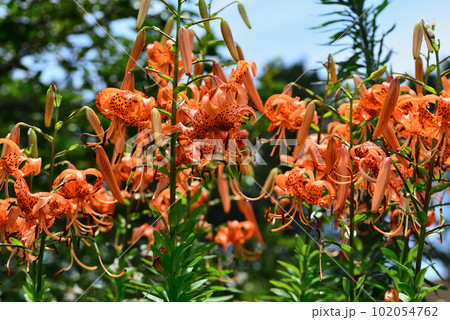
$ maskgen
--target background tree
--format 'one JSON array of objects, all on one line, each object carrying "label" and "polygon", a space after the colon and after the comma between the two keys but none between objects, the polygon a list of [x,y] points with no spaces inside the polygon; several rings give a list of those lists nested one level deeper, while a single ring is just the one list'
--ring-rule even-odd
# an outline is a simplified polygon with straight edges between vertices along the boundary
[{"label": "background tree", "polygon": [[333,32],[327,45],[331,45],[338,39],[340,41],[334,45],[342,48],[334,54],[342,53],[349,54],[343,60],[335,62],[341,67],[338,76],[343,77],[356,73],[362,73],[367,77],[374,71],[386,64],[389,60],[392,54],[392,50],[384,48],[384,39],[395,29],[395,24],[385,31],[381,31],[377,21],[378,16],[383,12],[390,2],[390,0],[384,0],[380,2],[376,2],[369,6],[366,0],[320,0],[320,4],[335,6],[331,12],[325,15],[333,18],[314,28],[315,29],[324,29],[328,31]]}]

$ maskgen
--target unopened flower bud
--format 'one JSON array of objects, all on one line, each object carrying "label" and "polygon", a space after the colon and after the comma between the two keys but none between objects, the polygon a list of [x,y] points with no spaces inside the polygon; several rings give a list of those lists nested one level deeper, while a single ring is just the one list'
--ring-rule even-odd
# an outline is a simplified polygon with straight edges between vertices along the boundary
[{"label": "unopened flower bud", "polygon": [[31,156],[34,158],[38,158],[38,152],[37,137],[36,132],[32,129],[30,128],[28,131],[28,143],[29,147],[31,150]]},{"label": "unopened flower bud", "polygon": [[194,74],[197,75],[201,75],[203,72],[204,68],[204,64],[202,63],[195,63],[194,66]]},{"label": "unopened flower bud", "polygon": [[[389,121],[386,126],[386,127],[383,132],[384,139],[386,143],[387,146],[392,150],[393,150],[399,153],[401,148],[396,135],[393,125],[391,121]],[[404,157],[398,156],[398,160],[406,167],[409,167],[409,163]]]},{"label": "unopened flower bud", "polygon": [[[15,149],[11,147],[11,145],[16,146],[18,151],[19,149],[18,145],[19,145],[20,140],[20,130],[18,126],[14,126],[11,131],[6,137],[7,141],[12,141],[13,143],[4,142],[3,145],[1,156],[2,157]],[[4,138],[0,140],[4,141]]]},{"label": "unopened flower bud", "polygon": [[435,50],[433,46],[432,42],[434,38],[434,33],[431,28],[428,24],[425,24],[424,31],[424,38],[429,52],[434,52]]},{"label": "unopened flower bud", "polygon": [[423,25],[420,21],[415,24],[413,34],[413,47],[412,45],[413,58],[416,59],[419,57],[424,34]]},{"label": "unopened flower bud", "polygon": [[244,22],[249,29],[251,29],[251,25],[246,12],[245,8],[243,4],[239,2],[238,5],[238,10]]},{"label": "unopened flower bud", "polygon": [[[419,56],[415,61],[415,75],[417,80],[423,82],[423,63],[421,58]],[[419,93],[417,94],[422,93],[422,87],[420,84],[416,83],[416,92]]]},{"label": "unopened flower bud", "polygon": [[292,97],[293,91],[292,85],[290,84],[289,84],[285,86],[282,92],[282,93],[291,97]]},{"label": "unopened flower bud", "polygon": [[184,70],[187,75],[191,75],[192,69],[192,48],[191,43],[190,34],[186,28],[182,27],[181,27],[178,34],[178,38],[181,54],[183,60]]},{"label": "unopened flower bud", "polygon": [[130,55],[128,61],[126,68],[126,72],[128,72],[135,67],[136,64],[141,54],[145,44],[146,40],[146,33],[144,30],[140,30],[137,35]]},{"label": "unopened flower bud", "polygon": [[55,95],[56,87],[57,86],[51,85],[47,91],[46,96],[45,112],[44,119],[45,125],[46,127],[50,126],[54,108],[54,101]]},{"label": "unopened flower bud", "polygon": [[193,28],[189,28],[188,30],[189,38],[190,43],[191,51],[193,50],[195,37],[195,33]]},{"label": "unopened flower bud", "polygon": [[337,179],[340,183],[337,187],[337,195],[335,209],[337,212],[344,208],[346,199],[347,199],[350,180],[351,180],[351,171],[348,169],[351,169],[351,162],[349,153],[343,144],[338,153],[338,163],[336,173],[337,171]]},{"label": "unopened flower bud", "polygon": [[153,139],[155,142],[155,146],[156,144],[159,148],[162,144],[161,145],[162,134],[162,130],[161,117],[159,112],[157,108],[153,108],[151,112],[151,119],[153,135]]},{"label": "unopened flower bud", "polygon": [[[10,150],[8,144],[4,143],[6,144],[3,144],[2,150],[1,157],[5,156],[6,154],[10,152]],[[5,140],[10,140],[9,137],[10,139],[10,134],[9,132],[5,138]],[[2,177],[2,175],[0,172],[0,177]]]},{"label": "unopened flower bud", "polygon": [[227,21],[225,20],[221,20],[221,32],[226,45],[232,57],[235,61],[239,61],[239,57],[233,37],[231,30]]},{"label": "unopened flower bud", "polygon": [[140,29],[144,22],[148,12],[150,4],[150,0],[141,0],[140,6],[136,23],[136,27],[135,28],[136,30]]},{"label": "unopened flower bud", "polygon": [[15,144],[19,145],[20,141],[20,128],[16,125],[17,126],[13,126],[13,128],[11,130],[9,139],[13,141]]},{"label": "unopened flower bud", "polygon": [[355,88],[357,88],[359,87],[358,91],[361,98],[363,98],[365,95],[367,90],[364,84],[361,83],[363,82],[362,80],[359,76],[355,75],[353,77]]},{"label": "unopened flower bud", "polygon": [[110,162],[102,146],[98,145],[93,149],[97,166],[110,190],[114,197],[121,203],[125,203],[124,199],[114,175]]},{"label": "unopened flower bud", "polygon": [[[153,267],[161,273],[164,273],[164,270],[161,264],[161,259],[157,254],[153,262]],[[166,254],[166,250],[163,248],[159,248],[160,252],[164,255]]]},{"label": "unopened flower bud", "polygon": [[391,172],[391,161],[389,157],[382,160],[380,171],[378,175],[377,180],[375,184],[375,188],[374,193],[372,200],[372,205],[371,210],[373,213],[377,212],[383,198],[387,190],[389,183]]},{"label": "unopened flower bud", "polygon": [[427,30],[427,33],[431,40],[432,38],[432,41],[435,37],[434,31],[433,31],[431,27],[427,27],[426,32]]},{"label": "unopened flower bud", "polygon": [[236,45],[236,47],[238,54],[240,60],[245,60],[244,55],[242,49],[239,45]]},{"label": "unopened flower bud", "polygon": [[[200,15],[202,19],[208,19],[209,17],[207,5],[205,0],[199,0],[198,3]],[[210,21],[206,21],[203,23],[207,33],[211,33]]]},{"label": "unopened flower bud", "polygon": [[334,100],[337,101],[338,101],[338,100],[342,94],[343,92],[344,94],[345,90],[343,87],[339,87],[336,91]]},{"label": "unopened flower bud", "polygon": [[[164,29],[164,33],[168,35],[170,35],[174,26],[175,20],[174,16],[171,16],[166,22]],[[160,42],[163,46],[165,43],[168,39],[167,37],[163,35]]]},{"label": "unopened flower bud", "polygon": [[338,158],[338,150],[336,141],[334,137],[331,137],[328,142],[325,156],[326,172],[328,174],[331,172]]},{"label": "unopened flower bud", "polygon": [[89,123],[98,137],[101,142],[103,140],[104,130],[97,115],[96,114],[90,107],[86,107],[86,116]]},{"label": "unopened flower bud", "polygon": [[127,72],[125,75],[124,79],[122,82],[120,90],[126,90],[133,91],[135,88],[135,81],[134,74],[131,72]]},{"label": "unopened flower bud", "polygon": [[215,62],[212,67],[212,73],[219,78],[222,82],[226,83],[227,81],[227,79],[223,70],[223,69],[219,63]]},{"label": "unopened flower bud", "polygon": [[387,69],[387,65],[384,65],[384,66],[377,70],[371,73],[369,77],[370,80],[375,81],[379,79],[385,73]]},{"label": "unopened flower bud", "polygon": [[302,148],[313,120],[315,112],[315,102],[313,101],[307,105],[304,117],[300,128],[298,132],[297,139],[297,145],[301,151],[301,147]]},{"label": "unopened flower bud", "polygon": [[374,132],[373,137],[376,138],[380,136],[389,121],[397,103],[400,93],[400,84],[398,78],[394,78],[389,85],[389,89],[385,98],[383,104],[378,121],[377,125]]},{"label": "unopened flower bud", "polygon": [[336,66],[333,58],[331,54],[329,54],[328,59],[328,69],[330,76],[331,81],[334,85],[337,83],[337,79]]}]

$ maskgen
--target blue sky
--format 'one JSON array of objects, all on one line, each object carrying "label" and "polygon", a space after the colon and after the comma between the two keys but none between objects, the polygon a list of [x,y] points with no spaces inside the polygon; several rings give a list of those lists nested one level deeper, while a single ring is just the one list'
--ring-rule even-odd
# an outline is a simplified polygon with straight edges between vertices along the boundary
[{"label": "blue sky", "polygon": [[[232,5],[219,14],[229,22],[235,41],[242,47],[246,59],[254,61],[260,69],[268,62],[277,57],[281,57],[286,63],[290,64],[303,60],[307,66],[316,69],[321,67],[321,63],[326,60],[329,53],[334,53],[339,50],[338,46],[331,47],[324,45],[328,40],[332,31],[310,29],[324,22],[329,18],[321,15],[331,11],[334,7],[321,5],[316,0],[242,0],[251,23],[252,29],[246,27],[239,14],[236,5]],[[396,24],[394,31],[387,37],[385,46],[394,50],[389,67],[398,72],[414,72],[414,61],[412,57],[412,32],[415,23],[422,19],[431,23],[432,19],[436,19],[436,35],[441,41],[441,59],[450,54],[450,38],[446,31],[450,29],[450,19],[446,16],[450,5],[448,0],[393,0],[379,17],[380,30],[387,30],[391,25]],[[136,32],[132,30],[135,20],[117,22],[113,33],[134,38]],[[158,1],[152,1],[146,22],[151,24],[151,16],[160,12],[164,9],[162,3]],[[232,0],[219,0],[212,3],[213,12],[232,2]],[[213,21],[211,24],[216,34],[221,35],[218,21]],[[196,11],[195,1],[188,1],[186,5],[192,10]],[[381,3],[381,0],[367,0],[368,5]],[[345,54],[341,54],[336,60],[345,58]],[[197,28],[195,32],[203,32],[202,28]],[[346,40],[342,39],[335,44],[341,44]],[[425,44],[423,44],[421,52],[425,52]]]},{"label": "blue sky", "polygon": [[[333,7],[321,5],[315,0],[240,0],[245,6],[252,26],[252,30],[246,27],[239,14],[236,5],[230,6],[219,14],[228,21],[233,32],[235,41],[240,44],[247,60],[255,61],[260,70],[268,62],[277,57],[281,57],[287,64],[292,64],[301,60],[311,69],[321,69],[321,63],[326,61],[329,52],[334,53],[340,49],[336,46],[331,48],[322,44],[327,43],[332,31],[310,29],[324,22],[327,18],[320,15],[330,12]],[[391,3],[379,17],[380,30],[385,30],[395,23],[396,27],[386,40],[386,47],[395,50],[389,65],[395,71],[412,73],[414,69],[414,62],[412,56],[412,32],[414,24],[421,19],[430,22],[433,18],[437,20],[436,36],[441,39],[441,59],[450,54],[450,38],[447,30],[450,30],[450,21],[447,17],[447,13],[450,6],[448,0],[392,0]],[[136,36],[134,19],[124,19],[114,23],[112,35],[123,35],[133,40]],[[152,1],[146,22],[151,25],[152,17],[165,9],[160,1]],[[44,81],[49,82],[57,80],[59,74],[55,65],[54,71],[42,74]],[[232,2],[232,0],[213,0],[213,12],[218,9]],[[193,11],[197,11],[196,0],[189,0],[185,5]],[[216,34],[221,35],[218,21],[213,21],[211,24]],[[377,4],[383,0],[367,0],[367,4]],[[195,32],[204,32],[202,28],[197,27]],[[335,59],[337,60],[345,58],[345,53]],[[341,39],[335,44],[340,45],[345,40]],[[139,4],[137,0],[136,5],[136,14]],[[425,44],[421,51],[425,52]],[[92,24],[91,18],[86,18]],[[93,23],[93,29],[98,29]]]}]

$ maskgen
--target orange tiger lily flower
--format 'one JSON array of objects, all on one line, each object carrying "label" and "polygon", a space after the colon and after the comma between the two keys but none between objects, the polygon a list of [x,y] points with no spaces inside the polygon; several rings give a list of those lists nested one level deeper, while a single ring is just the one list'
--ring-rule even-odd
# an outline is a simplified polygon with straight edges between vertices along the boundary
[{"label": "orange tiger lily flower", "polygon": [[98,212],[99,213],[103,216],[109,217],[114,215],[115,208],[117,201],[115,198],[107,193],[105,188],[101,188],[95,193],[90,197],[90,204],[94,211]]},{"label": "orange tiger lily flower", "polygon": [[234,245],[234,256],[242,256],[246,260],[253,260],[258,258],[259,252],[253,252],[249,251],[242,246],[253,237],[254,233],[254,224],[249,221],[245,221],[239,222],[235,220],[233,221],[228,221],[226,227],[221,227],[214,238],[214,241],[222,246],[224,253],[229,246]]},{"label": "orange tiger lily flower", "polygon": [[[53,189],[56,190],[56,194],[62,195],[65,199],[69,199],[74,204],[75,210],[69,217],[66,228],[69,228],[72,224],[74,227],[77,235],[86,233],[94,228],[96,226],[90,226],[82,223],[77,219],[79,211],[90,216],[97,225],[110,225],[110,223],[100,220],[103,215],[95,211],[90,203],[90,199],[102,188],[103,182],[103,178],[100,172],[95,169],[80,170],[72,169],[66,169],[54,180]],[[94,185],[87,182],[87,176],[92,176],[96,178]],[[98,197],[96,201],[101,201]]]},{"label": "orange tiger lily flower", "polygon": [[[174,74],[174,67],[175,57],[171,50],[171,46],[173,45],[173,41],[166,41],[164,45],[157,41],[152,44],[148,44],[146,48],[146,52],[148,57],[148,66],[163,74],[173,78]],[[154,76],[156,82],[162,87],[167,86],[168,80],[161,77],[156,73]],[[184,73],[182,69],[183,65],[183,61],[181,59],[179,62],[179,68],[181,69],[179,72],[179,80]]]},{"label": "orange tiger lily flower", "polygon": [[[0,191],[4,184],[8,182],[8,175],[10,175],[17,179],[19,177],[26,177],[32,175],[37,175],[40,173],[41,163],[41,158],[33,159],[34,158],[29,158],[23,153],[19,149],[18,145],[9,139],[0,139],[0,143],[5,145],[4,149],[6,154],[0,158]],[[8,192],[7,187],[5,192]],[[22,165],[24,161],[26,163]]]},{"label": "orange tiger lily flower", "polygon": [[395,288],[396,287],[391,287],[391,289],[386,292],[384,298],[384,302],[401,302],[401,300],[400,300],[397,292]]},{"label": "orange tiger lily flower", "polygon": [[[284,228],[291,224],[294,219],[296,211],[297,213],[298,211],[300,220],[304,224],[310,225],[310,223],[303,214],[302,206],[303,206],[302,202],[304,199],[306,203],[323,207],[328,208],[336,197],[336,193],[334,188],[330,182],[319,180],[316,181],[314,174],[312,171],[297,167],[285,173],[277,176],[275,180],[276,185],[282,190],[286,191],[291,195],[295,197],[291,204],[291,208],[287,212],[275,213],[268,213],[266,216],[266,220],[271,223],[274,224],[276,220],[282,220],[282,225],[278,228],[271,230],[271,232],[275,232]],[[327,194],[322,196],[324,189],[327,189]]]},{"label": "orange tiger lily flower", "polygon": [[148,246],[154,244],[154,239],[153,232],[157,229],[147,223],[145,223],[138,227],[134,228],[133,228],[131,240],[129,242],[130,244],[134,244],[136,242],[143,236],[147,237],[148,242]]},{"label": "orange tiger lily flower", "polygon": [[71,203],[62,196],[58,194],[48,192],[30,193],[29,188],[23,177],[17,177],[17,178],[14,184],[14,188],[17,200],[17,204],[26,219],[38,219],[38,225],[40,229],[44,230],[47,235],[53,239],[60,241],[65,241],[68,239],[57,237],[50,233],[49,228],[53,223],[55,218],[58,218],[64,215],[70,215],[74,209]]},{"label": "orange tiger lily flower", "polygon": [[[97,94],[96,101],[96,105],[100,112],[106,117],[112,121],[114,117],[121,123],[128,126],[134,126],[140,128],[145,128],[149,127],[151,116],[151,111],[155,106],[155,101],[153,97],[147,98],[140,93],[127,90],[122,90],[114,88],[107,88],[102,90]],[[107,136],[110,138],[111,134]]]},{"label": "orange tiger lily flower", "polygon": [[[281,142],[283,142],[287,148],[286,140],[286,130],[295,131],[300,129],[307,113],[304,101],[300,101],[300,97],[296,97],[294,98],[287,94],[274,94],[266,101],[264,109],[264,115],[271,122],[267,132],[272,132],[276,127],[277,129],[276,134],[268,140],[275,140],[275,145],[272,151],[271,155],[273,155],[275,148]],[[312,121],[315,125],[318,123],[317,113],[313,111]]]},{"label": "orange tiger lily flower", "polygon": [[[390,82],[383,82],[381,85],[377,84],[368,89],[364,92],[360,92],[360,95],[363,94],[359,103],[363,109],[370,117],[374,117],[378,115],[381,110],[389,90]],[[401,94],[398,99],[398,104],[404,99],[406,99],[412,96],[416,96],[416,93],[407,86],[400,86],[400,92],[407,92],[407,94]]]},{"label": "orange tiger lily flower", "polygon": [[409,169],[401,163],[397,163],[396,167],[399,171],[399,176],[396,176],[394,168],[391,164],[390,159],[378,146],[371,142],[368,142],[354,147],[350,150],[350,154],[353,159],[355,165],[354,169],[356,174],[354,178],[362,177],[362,183],[358,186],[365,189],[373,196],[372,209],[378,208],[385,194],[386,194],[386,203],[393,201],[398,201],[400,208],[405,209],[405,201],[400,190],[403,186],[403,182],[400,175],[406,178],[411,174],[411,169]]}]

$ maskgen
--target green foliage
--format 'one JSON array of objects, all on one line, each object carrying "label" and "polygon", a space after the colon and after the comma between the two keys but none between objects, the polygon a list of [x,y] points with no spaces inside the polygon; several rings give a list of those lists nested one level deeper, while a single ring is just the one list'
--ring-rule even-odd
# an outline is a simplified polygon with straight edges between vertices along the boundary
[{"label": "green foliage", "polygon": [[425,301],[426,296],[430,293],[437,290],[442,286],[441,284],[435,285],[430,281],[425,279],[426,271],[432,266],[430,265],[422,269],[415,275],[415,267],[413,263],[417,256],[418,246],[414,246],[408,253],[402,262],[404,243],[402,240],[397,240],[398,254],[388,248],[381,248],[380,250],[387,260],[388,267],[380,263],[378,267],[391,278],[398,293],[400,299],[404,302],[418,302]]},{"label": "green foliage", "polygon": [[25,300],[28,302],[46,302],[50,301],[50,289],[48,283],[43,275],[42,284],[42,289],[38,292],[37,287],[36,279],[28,273],[24,271],[26,279],[26,283],[23,287]]},{"label": "green foliage", "polygon": [[[153,255],[153,262],[146,258],[141,259],[147,271],[156,276],[149,279],[149,283],[136,281],[132,281],[129,287],[135,289],[141,290],[145,298],[152,301],[175,301],[179,302],[194,301],[204,301],[211,297],[217,288],[212,288],[213,280],[219,279],[222,273],[207,264],[215,255],[206,255],[206,253],[215,251],[216,243],[200,241],[210,230],[204,227],[196,226],[206,207],[201,205],[190,211],[190,206],[200,194],[201,190],[189,200],[180,194],[178,194],[179,199],[169,211],[169,220],[167,225],[163,217],[167,232],[163,230],[154,233],[155,243],[151,248]],[[233,296],[226,296],[221,299],[227,299]]]},{"label": "green foliage", "polygon": [[[281,267],[276,271],[283,277],[279,280],[269,280],[273,287],[270,291],[275,295],[269,299],[279,301],[292,301],[296,302],[317,301],[342,301],[345,297],[341,294],[337,294],[339,291],[339,279],[332,273],[336,266],[326,254],[321,254],[319,250],[315,248],[313,243],[305,241],[308,235],[295,235],[295,251],[297,256],[292,258],[290,262],[278,261]],[[323,275],[322,279],[320,279],[320,262],[326,271]]]}]

